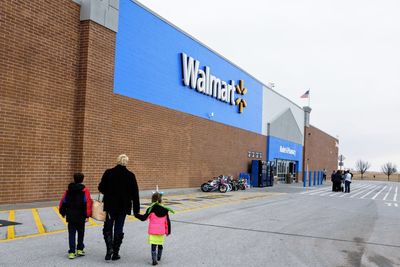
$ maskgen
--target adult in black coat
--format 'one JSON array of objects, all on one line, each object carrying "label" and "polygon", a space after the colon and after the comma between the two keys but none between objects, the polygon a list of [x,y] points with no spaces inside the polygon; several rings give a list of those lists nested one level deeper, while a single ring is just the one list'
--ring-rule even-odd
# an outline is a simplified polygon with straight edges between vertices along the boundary
[{"label": "adult in black coat", "polygon": [[103,233],[107,249],[105,260],[116,260],[120,259],[119,252],[124,235],[123,228],[126,216],[131,214],[132,208],[135,214],[139,212],[140,207],[138,187],[135,175],[126,168],[129,158],[124,154],[117,157],[117,166],[111,169],[105,171],[98,187],[99,191],[104,195],[104,209],[107,213],[106,219],[104,224]]},{"label": "adult in black coat", "polygon": [[333,178],[334,190],[335,192],[339,192],[343,190],[341,190],[342,180],[342,174],[341,170],[338,170],[335,174]]}]

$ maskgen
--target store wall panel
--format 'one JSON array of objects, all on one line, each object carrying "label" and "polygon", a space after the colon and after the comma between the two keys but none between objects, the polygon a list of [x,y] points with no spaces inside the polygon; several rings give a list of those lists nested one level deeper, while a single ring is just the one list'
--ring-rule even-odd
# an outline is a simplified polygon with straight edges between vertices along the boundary
[{"label": "store wall panel", "polygon": [[[257,133],[261,133],[262,102],[262,85],[251,76],[178,29],[133,1],[121,1],[120,5],[119,28],[117,36],[115,67],[115,75],[114,92],[123,95],[147,102],[208,119],[211,113],[214,121],[251,131]],[[210,74],[228,83],[233,80],[236,85],[242,79],[247,92],[244,96],[236,93],[235,99],[239,97],[243,98],[247,104],[242,113],[238,113],[238,106],[229,104],[185,86],[183,82],[182,60],[181,52],[200,62],[199,68],[203,70],[207,65],[210,69]]]},{"label": "store wall panel", "polygon": [[302,133],[297,124],[292,112],[290,108],[285,111],[278,117],[269,124],[269,135],[277,137],[295,143],[299,144],[303,144],[303,137]]},{"label": "store wall panel", "polygon": [[282,159],[294,161],[298,161],[298,166],[297,166],[299,171],[302,170],[302,162],[303,146],[300,144],[294,143],[287,140],[282,139],[272,136],[268,136],[268,150],[267,154],[268,160],[278,159]]},{"label": "store wall panel", "polygon": [[263,97],[262,120],[262,134],[267,135],[268,128],[267,124],[272,122],[280,116],[288,109],[290,109],[293,115],[298,128],[303,136],[304,134],[304,113],[303,109],[287,98],[281,95],[273,90],[269,88],[264,86],[263,91]]}]

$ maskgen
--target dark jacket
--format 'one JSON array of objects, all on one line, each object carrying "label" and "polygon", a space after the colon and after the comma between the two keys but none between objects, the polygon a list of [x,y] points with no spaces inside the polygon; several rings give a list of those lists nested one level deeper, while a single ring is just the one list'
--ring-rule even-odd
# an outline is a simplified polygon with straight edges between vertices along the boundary
[{"label": "dark jacket", "polygon": [[341,183],[342,181],[342,176],[340,172],[336,172],[333,178],[333,182],[336,183]]},{"label": "dark jacket", "polygon": [[83,184],[79,183],[72,183],[68,185],[68,190],[64,194],[60,202],[59,207],[59,211],[62,216],[66,216],[66,221],[74,223],[81,223],[85,221],[85,219],[91,216],[92,208],[92,202],[89,190]]},{"label": "dark jacket", "polygon": [[104,174],[98,187],[98,189],[104,196],[103,203],[104,201],[104,211],[108,212],[119,213],[124,213],[130,215],[133,207],[134,213],[138,213],[140,208],[139,196],[138,187],[135,175],[124,166],[118,165],[113,168],[106,170]]}]

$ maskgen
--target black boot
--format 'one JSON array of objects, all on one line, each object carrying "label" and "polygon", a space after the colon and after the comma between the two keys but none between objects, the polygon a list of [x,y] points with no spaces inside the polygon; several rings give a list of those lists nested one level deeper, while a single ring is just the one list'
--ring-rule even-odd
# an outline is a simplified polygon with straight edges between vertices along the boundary
[{"label": "black boot", "polygon": [[106,245],[107,250],[105,258],[106,261],[110,260],[113,253],[113,241],[112,232],[104,232],[103,230],[103,234]]},{"label": "black boot", "polygon": [[124,235],[124,233],[122,233],[115,236],[114,237],[113,248],[113,252],[112,259],[113,261],[121,259],[120,258],[119,251],[121,246]]},{"label": "black boot", "polygon": [[161,245],[158,245],[158,248],[157,261],[160,261],[161,259],[163,248]]},{"label": "black boot", "polygon": [[152,250],[151,252],[152,258],[152,264],[153,266],[158,264],[157,261],[157,254],[156,250]]}]

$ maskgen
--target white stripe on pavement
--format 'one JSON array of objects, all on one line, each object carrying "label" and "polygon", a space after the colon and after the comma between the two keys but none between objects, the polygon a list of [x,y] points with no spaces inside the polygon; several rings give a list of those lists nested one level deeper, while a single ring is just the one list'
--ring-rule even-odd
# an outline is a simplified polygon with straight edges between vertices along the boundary
[{"label": "white stripe on pavement", "polygon": [[397,200],[398,188],[396,185],[395,194],[393,200],[394,201],[396,202]]},{"label": "white stripe on pavement", "polygon": [[358,195],[364,193],[364,192],[375,188],[377,186],[371,186],[373,187],[369,187],[364,190],[362,190],[359,192],[350,196],[350,198],[353,198]]},{"label": "white stripe on pavement", "polygon": [[378,186],[374,186],[376,187],[371,188],[371,190],[367,193],[360,198],[362,199],[369,195],[369,194],[373,193]]},{"label": "white stripe on pavement", "polygon": [[317,189],[303,192],[299,194],[311,194],[309,195],[315,194],[319,192],[329,190],[329,188],[328,190],[325,186],[324,188]]},{"label": "white stripe on pavement", "polygon": [[387,186],[385,185],[379,192],[372,197],[372,199],[374,199],[385,189],[386,189]]},{"label": "white stripe on pavement", "polygon": [[389,190],[386,194],[383,199],[384,202],[388,196],[389,195],[391,191],[393,186],[391,186]]},{"label": "white stripe on pavement", "polygon": [[[364,185],[357,187],[356,187],[350,191],[352,192],[350,193],[358,192],[364,189],[366,189],[374,185],[368,184],[364,184]],[[344,197],[348,195],[344,194],[338,197]]]}]

